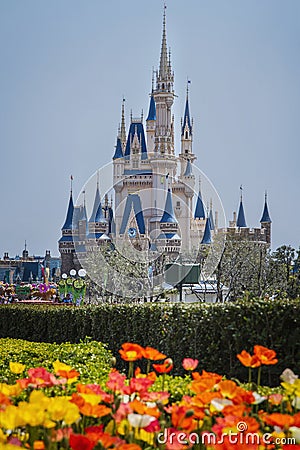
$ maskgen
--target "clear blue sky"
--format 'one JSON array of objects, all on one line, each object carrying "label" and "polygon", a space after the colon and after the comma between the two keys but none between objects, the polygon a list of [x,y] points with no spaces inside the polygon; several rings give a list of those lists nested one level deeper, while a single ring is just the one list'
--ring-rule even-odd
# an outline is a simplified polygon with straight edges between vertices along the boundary
[{"label": "clear blue sky", "polygon": [[[69,175],[74,175],[74,192],[77,196],[82,186],[97,168],[109,162],[113,154],[123,94],[126,98],[127,125],[131,107],[135,116],[148,109],[152,65],[157,68],[160,50],[163,1],[111,0],[106,2],[98,0],[0,0],[0,107],[1,191],[0,255],[6,250],[12,256],[22,251],[26,238],[30,253],[43,254],[46,248],[58,255],[57,244],[65,217],[69,191]],[[194,151],[198,158],[197,164],[213,182],[221,197],[228,219],[238,205],[240,184],[244,185],[244,204],[248,226],[258,226],[263,207],[264,191],[268,189],[270,213],[273,221],[273,249],[282,244],[290,244],[298,248],[300,215],[299,201],[300,133],[300,0],[192,0],[188,1],[170,0],[167,6],[167,41],[171,47],[177,97],[174,109],[178,137],[184,105],[186,78],[191,78],[191,112],[194,118]]]}]

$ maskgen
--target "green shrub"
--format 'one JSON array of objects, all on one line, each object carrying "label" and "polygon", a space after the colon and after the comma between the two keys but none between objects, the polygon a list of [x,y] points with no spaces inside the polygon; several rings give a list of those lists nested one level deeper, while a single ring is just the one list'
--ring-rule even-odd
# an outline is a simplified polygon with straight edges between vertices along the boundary
[{"label": "green shrub", "polygon": [[[78,342],[88,336],[95,340],[106,343],[116,357],[123,342],[136,342],[143,346],[153,346],[174,359],[174,375],[182,374],[181,363],[183,357],[197,358],[200,362],[198,368],[220,373],[229,377],[233,376],[245,381],[247,380],[247,369],[242,366],[235,356],[244,349],[252,353],[253,345],[258,344],[274,349],[278,355],[279,363],[275,366],[263,368],[262,382],[269,385],[278,384],[278,377],[287,366],[299,374],[300,350],[300,330],[299,326],[300,308],[300,300],[276,300],[255,300],[213,305],[201,304],[154,304],[149,303],[132,305],[128,304],[114,305],[107,304],[79,308],[50,306],[45,307],[18,305],[6,305],[0,308],[0,337],[9,337],[48,342]],[[125,367],[122,362],[118,358],[118,367]]]},{"label": "green shrub", "polygon": [[[57,360],[69,365],[80,373],[80,382],[85,383],[101,382],[106,379],[111,365],[111,352],[107,350],[103,344],[89,340],[75,344],[68,343],[54,344],[32,342],[16,339],[4,338],[0,340],[0,378],[2,381],[6,379],[11,381],[12,375],[9,368],[9,362],[18,362],[26,365],[26,369],[42,366],[53,373],[53,362]],[[21,378],[26,375],[19,375],[13,378]]]}]

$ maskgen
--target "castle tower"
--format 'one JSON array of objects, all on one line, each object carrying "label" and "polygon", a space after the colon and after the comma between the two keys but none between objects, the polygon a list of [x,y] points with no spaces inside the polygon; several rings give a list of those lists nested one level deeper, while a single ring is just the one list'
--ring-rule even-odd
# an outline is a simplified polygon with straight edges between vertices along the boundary
[{"label": "castle tower", "polygon": [[271,244],[271,226],[272,222],[269,214],[267,200],[267,191],[265,194],[265,200],[264,207],[261,219],[260,221],[261,225],[261,229],[265,229],[266,241],[269,244]]},{"label": "castle tower", "polygon": [[71,186],[70,195],[67,212],[66,218],[61,230],[62,230],[62,236],[59,241],[59,249],[61,256],[61,260],[62,264],[61,269],[62,273],[66,273],[69,274],[70,270],[74,268],[74,258],[75,252],[73,230],[73,222],[74,206],[72,192],[72,176],[71,178]]},{"label": "castle tower", "polygon": [[152,88],[152,93],[150,99],[149,110],[148,115],[146,121],[147,146],[148,152],[150,157],[154,156],[155,143],[155,139],[156,117],[156,110],[155,101],[153,95],[153,85]]},{"label": "castle tower", "polygon": [[186,102],[185,107],[184,116],[181,122],[181,153],[179,154],[181,175],[182,177],[186,171],[188,162],[193,163],[196,158],[192,151],[193,134],[192,129],[192,122],[190,117],[189,98],[189,80],[187,83]]},{"label": "castle tower", "polygon": [[173,86],[174,82],[174,75],[171,65],[171,58],[167,51],[166,28],[166,15],[164,8],[163,21],[163,27],[159,69],[156,75],[156,86],[152,93],[155,103],[156,113],[154,145],[154,154],[151,158],[150,162],[152,169],[152,185],[153,189],[151,202],[153,211],[151,221],[151,230],[159,230],[160,224],[161,213],[164,207],[164,193],[167,188],[167,180],[169,175],[171,180],[174,179],[176,172],[176,158],[174,152],[174,128],[171,108],[173,104],[175,95]]},{"label": "castle tower", "polygon": [[156,81],[156,88],[153,93],[156,107],[156,117],[155,140],[155,152],[161,155],[174,155],[174,146],[172,145],[171,130],[172,117],[171,108],[173,104],[175,95],[173,87],[174,81],[174,76],[171,65],[170,53],[168,57],[167,49],[166,28],[166,17],[165,10],[164,8],[163,23],[163,29],[161,51],[159,68]]}]

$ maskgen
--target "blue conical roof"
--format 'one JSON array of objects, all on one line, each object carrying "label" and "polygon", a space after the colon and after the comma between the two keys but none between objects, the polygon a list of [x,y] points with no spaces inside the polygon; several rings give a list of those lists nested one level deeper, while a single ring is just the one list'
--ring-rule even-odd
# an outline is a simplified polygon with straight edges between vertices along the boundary
[{"label": "blue conical roof", "polygon": [[192,172],[192,166],[190,161],[188,158],[186,168],[184,175],[185,176],[189,176],[193,175]]},{"label": "blue conical roof", "polygon": [[123,152],[122,147],[121,140],[118,136],[117,140],[117,144],[115,150],[114,157],[113,155],[113,160],[121,158],[123,158]]},{"label": "blue conical roof", "polygon": [[95,222],[99,223],[104,222],[106,223],[107,221],[104,216],[103,213],[101,202],[100,202],[98,206],[98,207],[95,217]]},{"label": "blue conical roof", "polygon": [[199,190],[196,206],[194,216],[195,219],[204,219],[205,217],[205,212],[203,203],[200,191]]},{"label": "blue conical roof", "polygon": [[187,123],[190,133],[192,132],[191,120],[190,118],[189,105],[188,94],[186,100],[185,110],[182,127],[182,135],[184,135],[184,129]]},{"label": "blue conical roof", "polygon": [[168,189],[165,206],[165,209],[162,217],[160,221],[160,223],[177,223],[174,212],[172,200],[171,190],[169,189]]},{"label": "blue conical roof", "polygon": [[209,217],[206,221],[204,233],[201,243],[202,244],[210,244],[212,243],[211,230],[210,220]]},{"label": "blue conical roof", "polygon": [[239,228],[245,228],[247,227],[245,217],[243,205],[242,199],[241,198],[240,203],[238,214],[236,225]]},{"label": "blue conical roof", "polygon": [[272,222],[269,214],[267,202],[267,199],[265,199],[265,201],[263,213],[261,218],[260,223],[270,223]]},{"label": "blue conical roof", "polygon": [[100,202],[100,196],[98,182],[97,185],[95,196],[94,204],[92,213],[90,217],[89,222],[93,222],[97,221],[95,219]]},{"label": "blue conical roof", "polygon": [[71,230],[73,227],[72,223],[73,219],[74,207],[72,195],[72,190],[71,192],[68,207],[66,219],[64,224],[62,228],[62,230]]},{"label": "blue conical roof", "polygon": [[148,121],[152,120],[156,120],[156,108],[155,101],[153,95],[151,95],[150,103],[149,107],[149,111],[148,116],[146,120]]}]

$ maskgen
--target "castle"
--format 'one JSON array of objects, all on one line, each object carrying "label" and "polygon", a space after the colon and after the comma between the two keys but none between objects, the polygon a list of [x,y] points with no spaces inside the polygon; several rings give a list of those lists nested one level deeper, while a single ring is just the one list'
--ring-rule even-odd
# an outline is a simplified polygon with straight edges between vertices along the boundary
[{"label": "castle", "polygon": [[144,124],[143,116],[136,118],[132,117],[128,132],[125,123],[125,103],[123,99],[120,125],[114,154],[112,159],[113,171],[114,208],[106,192],[103,201],[100,197],[99,178],[95,187],[95,198],[91,213],[88,218],[86,203],[74,206],[72,188],[65,222],[62,228],[62,235],[59,241],[59,249],[62,261],[62,273],[81,268],[80,260],[104,243],[112,243],[120,249],[127,243],[140,252],[150,252],[154,254],[166,255],[173,261],[180,254],[196,254],[201,245],[211,245],[216,235],[220,232],[269,245],[271,241],[271,223],[266,196],[260,228],[251,229],[247,227],[242,196],[240,202],[238,214],[234,216],[228,227],[218,225],[218,211],[213,209],[212,201],[208,208],[200,188],[200,180],[196,179],[194,162],[197,158],[193,151],[193,121],[190,114],[189,97],[189,81],[187,87],[184,114],[181,123],[181,150],[176,156],[174,135],[175,130],[172,106],[175,98],[174,87],[174,74],[171,63],[171,55],[167,48],[166,25],[166,15],[164,9],[162,38],[159,65],[152,82],[152,88],[148,114]]}]

